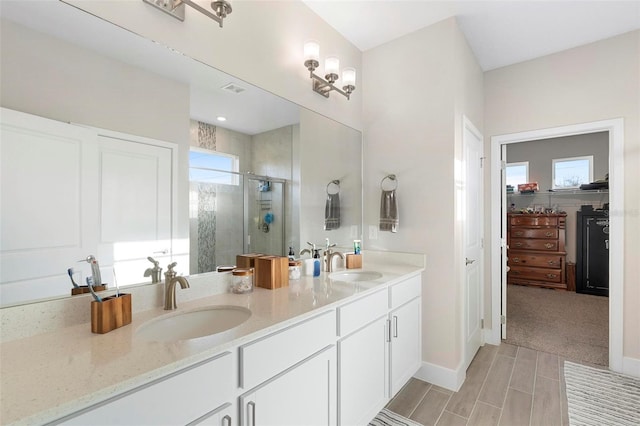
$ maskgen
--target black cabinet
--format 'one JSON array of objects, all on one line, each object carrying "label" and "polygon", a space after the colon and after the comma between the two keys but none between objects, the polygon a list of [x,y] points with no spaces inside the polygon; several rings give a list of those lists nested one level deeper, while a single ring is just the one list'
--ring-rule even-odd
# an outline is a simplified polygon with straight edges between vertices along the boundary
[{"label": "black cabinet", "polygon": [[609,221],[608,210],[594,210],[589,206],[582,206],[581,210],[577,212],[577,226],[576,265],[576,292],[604,296],[608,296],[609,290]]}]

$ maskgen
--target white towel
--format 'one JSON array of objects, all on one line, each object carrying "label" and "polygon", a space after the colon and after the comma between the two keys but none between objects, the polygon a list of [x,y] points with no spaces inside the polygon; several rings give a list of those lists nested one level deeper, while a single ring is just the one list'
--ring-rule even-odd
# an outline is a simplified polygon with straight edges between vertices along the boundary
[{"label": "white towel", "polygon": [[339,192],[334,194],[327,194],[327,198],[325,208],[325,219],[324,230],[334,230],[340,228],[340,205]]},{"label": "white towel", "polygon": [[397,232],[399,221],[397,198],[395,190],[383,190],[381,195],[380,214],[380,218],[379,231],[389,231],[393,233]]}]

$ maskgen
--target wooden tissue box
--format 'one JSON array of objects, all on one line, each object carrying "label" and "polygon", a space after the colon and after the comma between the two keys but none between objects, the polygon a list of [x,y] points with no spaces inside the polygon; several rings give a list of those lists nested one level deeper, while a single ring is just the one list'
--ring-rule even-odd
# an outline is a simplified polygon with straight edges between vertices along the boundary
[{"label": "wooden tissue box", "polygon": [[275,289],[289,286],[289,275],[288,273],[289,261],[287,257],[271,256],[263,256],[255,259],[255,265],[254,284],[255,286],[267,289]]},{"label": "wooden tissue box", "polygon": [[[88,286],[81,286],[77,287],[73,287],[71,290],[71,295],[76,295],[81,294],[90,293]],[[94,286],[94,291],[96,292],[103,291],[107,289],[107,285],[105,284],[101,284],[103,285],[98,285]]]},{"label": "wooden tissue box", "polygon": [[253,268],[255,267],[255,259],[259,257],[265,256],[264,254],[256,253],[249,253],[236,256],[236,267],[244,269]]},{"label": "wooden tissue box", "polygon": [[102,302],[91,301],[91,329],[92,333],[104,334],[120,327],[130,324],[132,320],[131,301],[131,294],[121,294],[118,296],[103,297]]},{"label": "wooden tissue box", "polygon": [[347,254],[346,257],[346,268],[349,269],[357,269],[362,268],[362,255],[360,254]]}]

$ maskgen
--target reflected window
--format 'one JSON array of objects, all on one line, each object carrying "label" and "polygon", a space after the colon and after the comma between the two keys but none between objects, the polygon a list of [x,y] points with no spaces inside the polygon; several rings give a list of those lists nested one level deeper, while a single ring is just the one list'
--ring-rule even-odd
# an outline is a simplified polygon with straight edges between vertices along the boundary
[{"label": "reflected window", "polygon": [[593,156],[578,157],[555,159],[552,160],[553,183],[553,189],[568,189],[579,188],[580,185],[589,183],[593,181]]},{"label": "reflected window", "polygon": [[189,155],[189,181],[194,182],[235,185],[239,185],[239,179],[237,174],[239,171],[239,157],[234,155],[197,148],[191,148]]},{"label": "reflected window", "polygon": [[529,162],[517,162],[513,163],[507,163],[506,168],[506,185],[510,185],[517,189],[517,184],[524,184],[529,182]]}]

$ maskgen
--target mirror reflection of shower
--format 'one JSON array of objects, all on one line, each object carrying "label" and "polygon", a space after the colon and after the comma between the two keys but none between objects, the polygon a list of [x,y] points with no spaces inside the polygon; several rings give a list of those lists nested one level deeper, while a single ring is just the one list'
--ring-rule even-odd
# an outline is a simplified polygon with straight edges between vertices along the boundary
[{"label": "mirror reflection of shower", "polygon": [[285,212],[284,197],[286,185],[285,180],[240,173],[229,170],[234,168],[234,156],[204,149],[192,148],[190,152],[189,173],[190,273],[194,274],[215,271],[217,266],[226,265],[235,265],[236,255],[251,252],[284,255],[285,223]]},{"label": "mirror reflection of shower", "polygon": [[286,181],[279,179],[249,175],[245,179],[245,208],[247,212],[247,220],[248,224],[245,243],[246,252],[284,255],[285,215],[284,202]]}]

